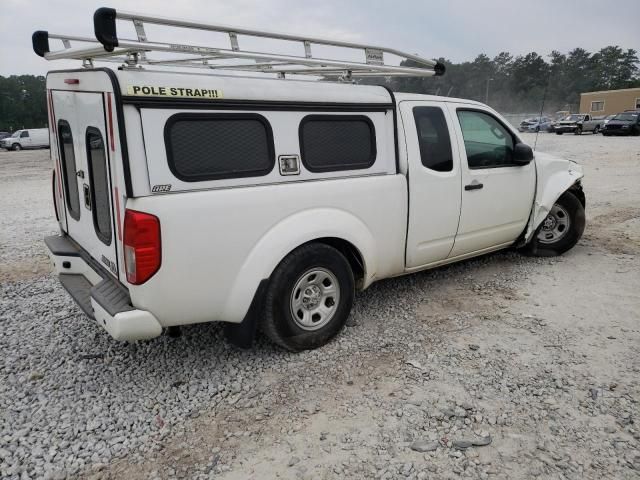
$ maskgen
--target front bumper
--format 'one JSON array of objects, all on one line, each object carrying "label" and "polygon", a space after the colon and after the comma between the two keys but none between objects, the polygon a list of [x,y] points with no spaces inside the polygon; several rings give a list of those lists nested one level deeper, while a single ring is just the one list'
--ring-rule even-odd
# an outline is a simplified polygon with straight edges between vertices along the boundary
[{"label": "front bumper", "polygon": [[557,124],[554,128],[554,132],[569,133],[573,132],[576,130],[577,126],[575,125],[557,126]]},{"label": "front bumper", "polygon": [[56,235],[44,238],[55,270],[63,286],[87,316],[94,319],[102,327],[116,340],[131,341],[149,339],[159,336],[162,331],[162,326],[152,313],[133,307],[127,290],[116,280],[94,263],[88,254],[69,237]]},{"label": "front bumper", "polygon": [[629,128],[625,129],[619,128],[615,129],[603,128],[601,132],[606,135],[619,135],[621,136],[630,135],[633,133],[633,129]]}]

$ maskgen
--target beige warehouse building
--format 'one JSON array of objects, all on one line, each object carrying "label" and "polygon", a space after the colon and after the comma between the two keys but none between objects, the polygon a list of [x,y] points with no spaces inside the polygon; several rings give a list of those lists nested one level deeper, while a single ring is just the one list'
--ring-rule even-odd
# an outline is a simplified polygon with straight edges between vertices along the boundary
[{"label": "beige warehouse building", "polygon": [[640,87],[638,88],[633,88],[614,90],[590,92],[582,93],[580,101],[580,113],[596,115],[604,115],[615,114],[627,110],[636,109],[640,109]]}]

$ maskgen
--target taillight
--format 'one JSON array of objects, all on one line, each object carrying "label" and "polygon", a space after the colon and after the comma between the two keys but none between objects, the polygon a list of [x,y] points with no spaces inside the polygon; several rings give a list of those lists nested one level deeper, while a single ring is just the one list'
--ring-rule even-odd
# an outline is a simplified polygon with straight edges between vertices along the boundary
[{"label": "taillight", "polygon": [[157,272],[161,264],[161,236],[159,219],[155,216],[150,214],[127,209],[125,213],[124,226],[124,253],[126,274],[128,282],[135,285],[139,285],[145,282]]}]

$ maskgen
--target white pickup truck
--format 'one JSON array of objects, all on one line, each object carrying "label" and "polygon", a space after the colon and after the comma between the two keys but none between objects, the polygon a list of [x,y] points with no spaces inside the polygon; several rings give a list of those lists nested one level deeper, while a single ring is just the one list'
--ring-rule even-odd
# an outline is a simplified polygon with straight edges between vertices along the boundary
[{"label": "white pickup truck", "polygon": [[[586,224],[580,165],[531,150],[500,115],[485,105],[470,100],[394,93],[380,86],[229,75],[202,75],[172,71],[160,71],[129,64],[117,70],[93,67],[89,62],[102,50],[94,45],[81,52],[50,52],[46,32],[35,32],[34,51],[46,58],[81,58],[89,68],[50,72],[47,77],[55,208],[61,235],[45,239],[59,279],[83,310],[116,339],[128,341],[155,337],[168,327],[211,321],[227,322],[227,336],[237,344],[249,345],[258,326],[280,346],[294,351],[319,347],[338,333],[347,320],[355,294],[380,279],[417,272],[513,246],[538,255],[559,255],[576,245]],[[115,10],[97,15],[96,32],[111,58],[119,52],[114,30]],[[376,63],[366,63],[366,70],[390,72]],[[150,52],[150,41],[138,49]],[[299,62],[308,67],[310,55]]]},{"label": "white pickup truck", "polygon": [[564,133],[573,133],[577,135],[580,135],[585,132],[593,132],[593,134],[598,134],[604,126],[606,117],[602,116],[593,117],[589,114],[570,114],[554,125],[554,130],[556,134],[561,135]]}]

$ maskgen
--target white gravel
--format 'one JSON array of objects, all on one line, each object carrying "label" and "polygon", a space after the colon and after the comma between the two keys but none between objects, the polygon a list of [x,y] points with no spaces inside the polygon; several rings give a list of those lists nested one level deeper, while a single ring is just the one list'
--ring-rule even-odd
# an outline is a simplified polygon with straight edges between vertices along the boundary
[{"label": "white gravel", "polygon": [[408,478],[637,478],[640,474],[639,386],[640,360],[640,139],[540,134],[537,148],[565,155],[585,165],[588,226],[579,246],[561,258],[530,259],[509,251],[412,276],[381,282],[358,296],[350,325],[332,344],[312,352],[286,354],[261,340],[251,351],[238,351],[224,342],[218,324],[189,327],[179,339],[166,337],[133,345],[117,343],[82,314],[48,270],[41,238],[54,230],[47,151],[0,153],[0,476],[4,478]]}]

